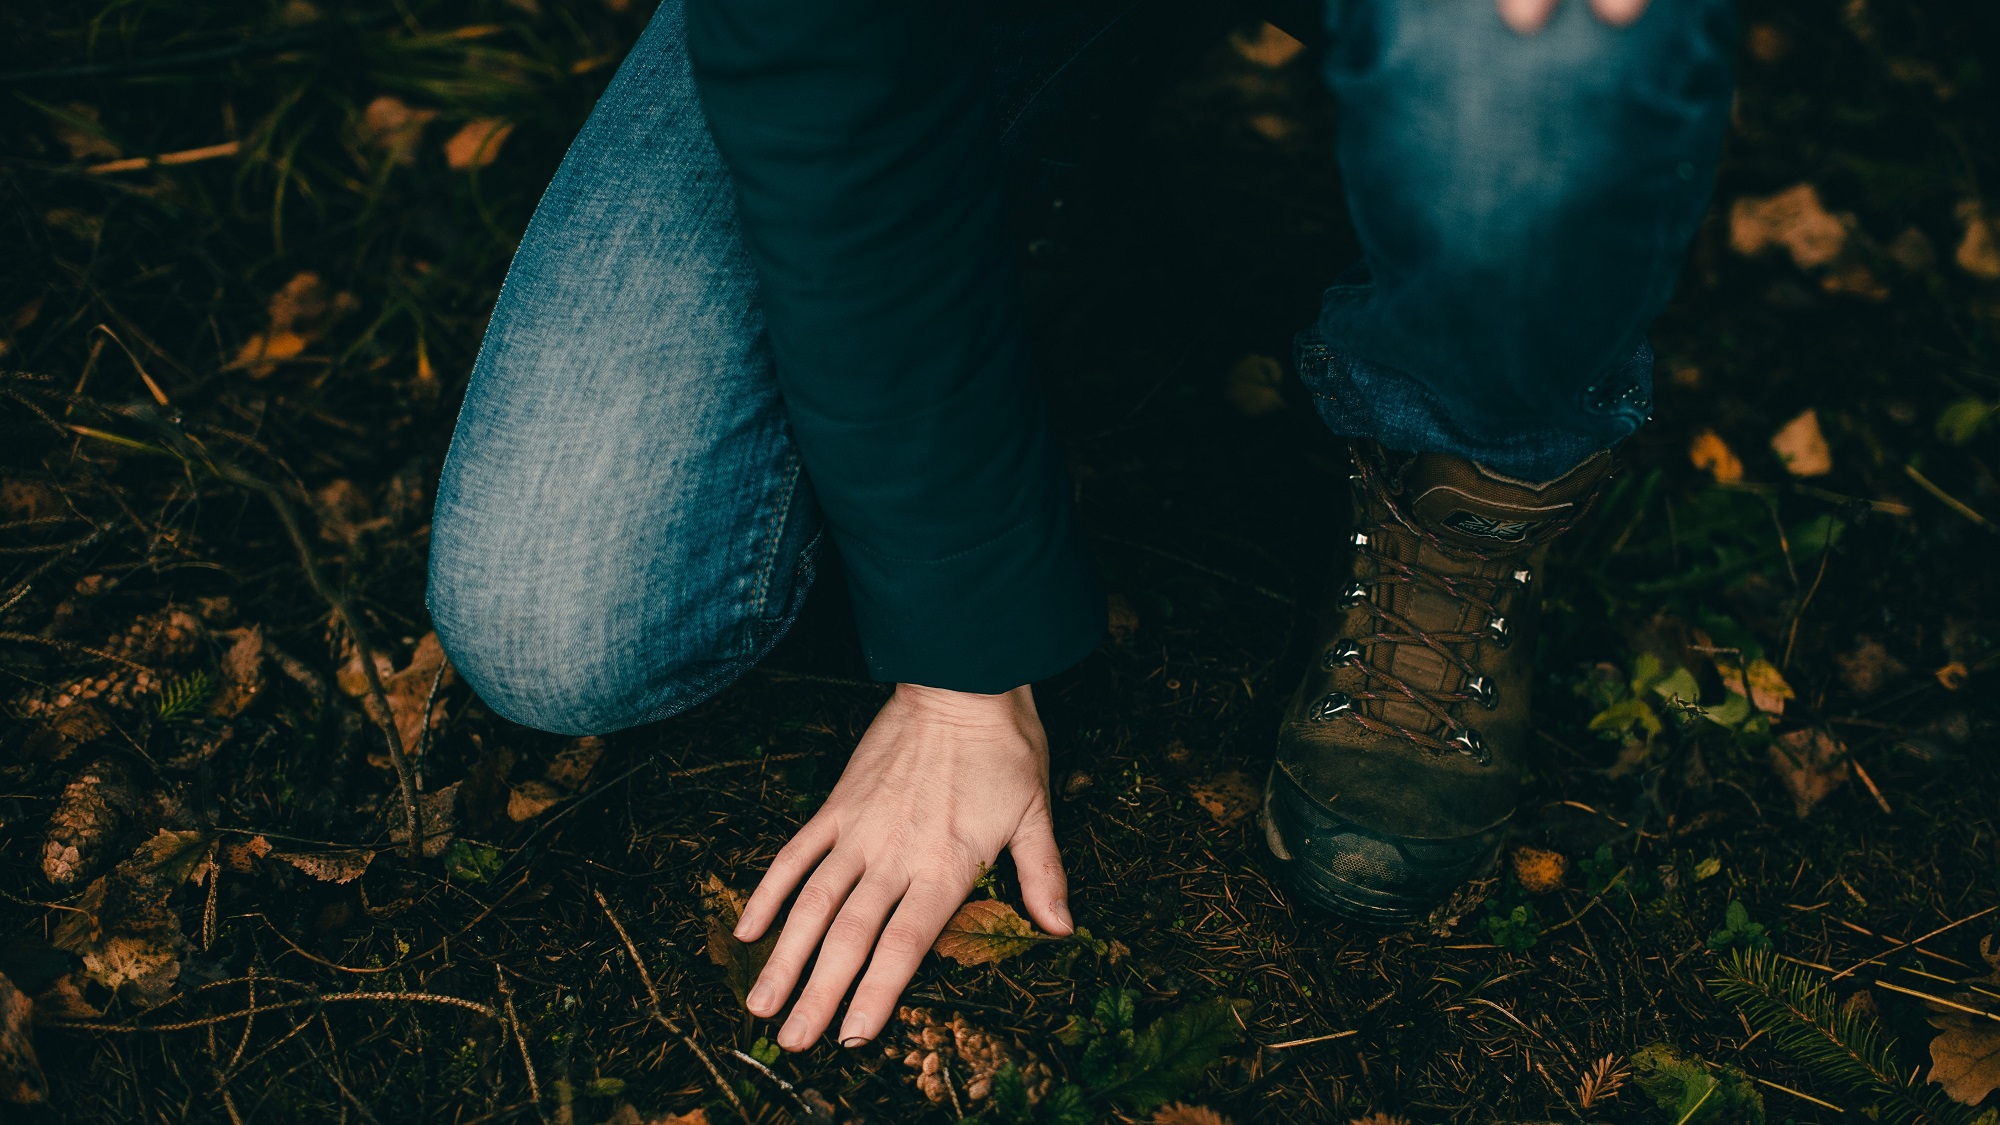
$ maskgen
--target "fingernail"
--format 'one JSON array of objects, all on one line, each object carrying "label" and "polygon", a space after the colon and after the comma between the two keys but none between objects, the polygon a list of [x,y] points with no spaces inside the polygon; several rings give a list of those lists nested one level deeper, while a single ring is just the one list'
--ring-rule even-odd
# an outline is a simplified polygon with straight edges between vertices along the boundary
[{"label": "fingernail", "polygon": [[1067,906],[1066,900],[1058,899],[1053,904],[1053,910],[1066,930],[1074,931],[1074,922]]},{"label": "fingernail", "polygon": [[772,1007],[774,998],[773,994],[775,990],[768,984],[760,983],[753,988],[746,1002],[746,1006],[754,1013],[761,1014]]},{"label": "fingernail", "polygon": [[841,1044],[844,1048],[851,1049],[858,1048],[865,1045],[869,1041],[866,1037],[858,1035],[852,1035],[842,1039]]}]

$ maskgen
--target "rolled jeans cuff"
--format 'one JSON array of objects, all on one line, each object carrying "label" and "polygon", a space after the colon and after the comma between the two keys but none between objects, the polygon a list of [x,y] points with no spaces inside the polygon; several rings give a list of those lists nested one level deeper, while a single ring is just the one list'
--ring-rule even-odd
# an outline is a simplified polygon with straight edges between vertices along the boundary
[{"label": "rolled jeans cuff", "polygon": [[1617,446],[1651,418],[1654,353],[1646,340],[1604,376],[1582,389],[1569,404],[1555,404],[1547,424],[1508,428],[1497,434],[1482,434],[1456,417],[1424,383],[1403,371],[1370,362],[1327,343],[1315,327],[1299,332],[1294,341],[1295,368],[1324,423],[1336,434],[1373,440],[1386,448],[1407,452],[1436,452],[1462,457],[1523,480],[1540,481],[1557,478],[1598,452]]}]

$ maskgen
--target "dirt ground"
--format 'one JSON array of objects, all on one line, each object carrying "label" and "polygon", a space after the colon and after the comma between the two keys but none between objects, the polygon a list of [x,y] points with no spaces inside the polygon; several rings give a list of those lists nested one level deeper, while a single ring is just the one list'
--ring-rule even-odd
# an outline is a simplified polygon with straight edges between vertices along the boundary
[{"label": "dirt ground", "polygon": [[[988,964],[927,960],[891,1045],[777,1057],[736,998],[751,951],[710,935],[831,783],[887,689],[865,678],[836,567],[766,665],[688,714],[596,741],[545,736],[494,717],[441,664],[421,602],[431,488],[492,296],[540,187],[646,15],[644,0],[440,0],[391,7],[131,0],[0,10],[0,181],[7,191],[0,296],[0,1120],[98,1122],[1224,1121],[2000,1122],[2000,755],[1995,755],[2000,527],[2000,8],[1945,0],[1744,3],[1739,103],[1714,206],[1658,330],[1658,418],[1627,446],[1627,469],[1549,574],[1531,785],[1503,863],[1412,932],[1370,933],[1295,913],[1267,876],[1253,803],[1348,517],[1344,455],[1286,369],[1289,340],[1353,250],[1312,56],[1248,18],[1218,19],[1181,68],[1154,67],[1057,149],[1017,206],[1018,240],[1054,417],[1112,612],[1111,640],[1039,694],[1053,745],[1057,826],[1085,939],[995,943]],[[975,897],[1019,902],[1004,863]]]}]

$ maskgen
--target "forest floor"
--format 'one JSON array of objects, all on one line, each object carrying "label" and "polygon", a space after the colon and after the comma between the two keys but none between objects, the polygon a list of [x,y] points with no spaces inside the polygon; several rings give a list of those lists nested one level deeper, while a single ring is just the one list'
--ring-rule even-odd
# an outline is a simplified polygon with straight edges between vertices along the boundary
[{"label": "forest floor", "polygon": [[[985,942],[986,964],[928,959],[891,1045],[777,1056],[737,998],[748,958],[718,922],[827,791],[887,689],[866,680],[836,573],[767,664],[688,714],[596,741],[559,738],[505,723],[456,683],[429,634],[422,598],[431,488],[493,294],[541,187],[646,15],[644,0],[439,0],[320,10],[304,0],[127,0],[0,11],[0,182],[6,190],[0,298],[0,1117],[27,1122],[992,1121],[1992,1121],[2000,1069],[2000,478],[2000,8],[1951,0],[1746,0],[1737,109],[1717,196],[1658,330],[1658,409],[1591,523],[1566,540],[1547,580],[1531,785],[1502,866],[1410,932],[1368,933],[1295,912],[1267,876],[1253,803],[1346,521],[1346,464],[1284,362],[1328,278],[1354,256],[1312,55],[1254,23],[1216,22],[1197,52],[1071,139],[1095,158],[1020,200],[1020,245],[1055,422],[1114,614],[1103,649],[1039,692],[1053,747],[1057,826],[1085,938]],[[1016,886],[1003,864],[973,914],[1005,925]]]}]

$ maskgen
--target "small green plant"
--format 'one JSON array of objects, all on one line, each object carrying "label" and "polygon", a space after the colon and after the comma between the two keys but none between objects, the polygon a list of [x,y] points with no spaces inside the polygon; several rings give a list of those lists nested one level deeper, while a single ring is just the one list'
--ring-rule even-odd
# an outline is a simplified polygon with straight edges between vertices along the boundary
[{"label": "small green plant", "polygon": [[163,722],[174,722],[195,716],[205,708],[214,690],[213,679],[206,670],[197,670],[176,679],[163,690],[157,703],[157,714]]},{"label": "small green plant", "polygon": [[1018,1070],[1007,1066],[995,1076],[994,1101],[1001,1119],[1013,1125],[1085,1125],[1104,1116],[1100,1103],[1112,1103],[1143,1114],[1184,1093],[1220,1061],[1223,1050],[1239,1038],[1238,1006],[1244,1002],[1221,998],[1189,1004],[1159,1017],[1143,1029],[1136,1028],[1136,997],[1128,990],[1112,986],[1099,995],[1088,1017],[1074,1016],[1054,1037],[1065,1046],[1082,1049],[1082,1061],[1076,1072],[1083,1082],[1058,1084],[1036,1105],[1030,1105]]},{"label": "small green plant", "polygon": [[472,883],[484,882],[498,873],[505,860],[496,848],[461,839],[454,842],[443,858],[443,865],[448,877],[461,882]]},{"label": "small green plant", "polygon": [[1750,1077],[1738,1067],[1708,1063],[1698,1057],[1686,1056],[1665,1043],[1656,1043],[1640,1049],[1631,1060],[1636,1085],[1666,1113],[1674,1125],[1762,1125],[1766,1121],[1762,1099]]},{"label": "small green plant", "polygon": [[1540,938],[1541,927],[1532,905],[1524,902],[1508,908],[1495,900],[1487,900],[1487,914],[1483,923],[1494,943],[1504,949],[1519,953],[1531,950]]},{"label": "small green plant", "polygon": [[749,1054],[759,1062],[768,1067],[776,1064],[782,1054],[782,1049],[776,1044],[765,1037],[760,1036],[751,1046]]},{"label": "small green plant", "polygon": [[1708,949],[1719,951],[1733,949],[1738,950],[1765,951],[1771,948],[1771,938],[1764,925],[1751,920],[1746,907],[1738,900],[1732,899],[1726,909],[1723,927],[1713,932],[1707,940]]}]

